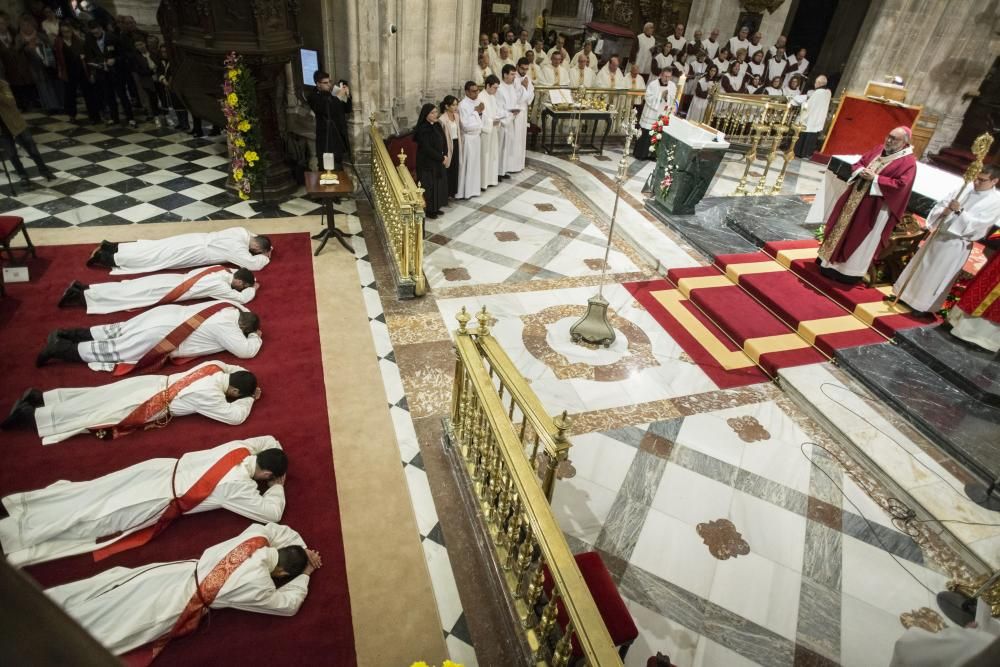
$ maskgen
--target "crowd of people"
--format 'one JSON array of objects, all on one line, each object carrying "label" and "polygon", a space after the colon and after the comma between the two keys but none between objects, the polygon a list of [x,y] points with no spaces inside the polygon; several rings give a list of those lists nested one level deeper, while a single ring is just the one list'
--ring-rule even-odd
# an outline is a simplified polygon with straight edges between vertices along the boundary
[{"label": "crowd of people", "polygon": [[[22,114],[29,111],[66,116],[72,122],[112,125],[123,122],[134,128],[139,114],[159,126],[173,126],[199,137],[204,135],[199,119],[192,120],[172,88],[173,72],[167,48],[158,38],[139,29],[133,16],[115,16],[91,0],[31,0],[27,11],[16,18],[0,11],[0,136],[3,148],[24,182],[29,179],[14,150],[14,143],[21,145],[45,177],[51,177],[35,147]],[[81,98],[86,120],[79,118]]]}]

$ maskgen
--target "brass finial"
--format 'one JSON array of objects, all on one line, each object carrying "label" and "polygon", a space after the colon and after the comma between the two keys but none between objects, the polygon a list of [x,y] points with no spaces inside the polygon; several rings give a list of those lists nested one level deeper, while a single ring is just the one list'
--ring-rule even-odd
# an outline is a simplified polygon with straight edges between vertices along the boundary
[{"label": "brass finial", "polygon": [[972,149],[975,159],[969,166],[964,176],[963,180],[967,183],[972,182],[980,172],[983,166],[984,157],[988,154],[993,142],[993,137],[987,133],[983,133],[973,142]]},{"label": "brass finial", "polygon": [[405,166],[406,156],[405,152],[401,147],[398,157],[399,162],[399,166]]},{"label": "brass finial", "polygon": [[553,422],[557,429],[557,433],[554,440],[558,443],[562,443],[566,442],[566,433],[572,424],[572,420],[568,417],[568,413],[565,409],[561,415],[557,416],[553,421]]},{"label": "brass finial", "polygon": [[480,312],[475,316],[479,323],[479,328],[478,335],[483,336],[490,335],[489,323],[492,318],[488,312],[486,306],[483,306]]},{"label": "brass finial", "polygon": [[456,316],[456,319],[459,323],[459,328],[457,333],[460,335],[468,335],[467,324],[471,319],[471,318],[464,305]]},{"label": "brass finial", "polygon": [[370,122],[371,125],[374,126],[376,121],[376,114],[373,110],[370,114],[369,118]]}]

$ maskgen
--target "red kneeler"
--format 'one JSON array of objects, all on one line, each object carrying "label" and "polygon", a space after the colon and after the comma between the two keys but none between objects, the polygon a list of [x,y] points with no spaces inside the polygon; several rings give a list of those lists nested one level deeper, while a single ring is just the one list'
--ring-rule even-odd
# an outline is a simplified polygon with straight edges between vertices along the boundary
[{"label": "red kneeler", "polygon": [[[607,568],[598,553],[592,551],[575,555],[575,560],[588,587],[615,646],[619,648],[619,654],[623,662],[632,643],[638,636],[639,632]],[[569,618],[561,601],[557,601],[557,621],[560,627],[564,629],[568,622]],[[547,596],[551,596],[554,585],[547,567],[543,571],[543,589]],[[574,635],[572,642],[572,660],[582,657],[582,652]]]},{"label": "red kneeler", "polygon": [[[36,257],[35,247],[31,241],[26,229],[23,218],[18,216],[0,216],[0,245],[7,261],[13,263],[23,262],[28,256]],[[11,242],[18,233],[22,233],[26,243],[26,247],[13,249],[11,247]],[[21,252],[21,257],[19,262],[16,259],[14,255],[15,250]]]}]

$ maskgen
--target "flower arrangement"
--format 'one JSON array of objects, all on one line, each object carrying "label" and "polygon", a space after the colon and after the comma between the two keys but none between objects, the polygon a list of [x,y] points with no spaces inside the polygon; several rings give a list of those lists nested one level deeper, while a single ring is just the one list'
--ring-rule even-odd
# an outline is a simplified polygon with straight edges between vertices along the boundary
[{"label": "flower arrangement", "polygon": [[665,113],[657,120],[653,122],[650,132],[650,151],[651,153],[655,152],[657,144],[661,141],[663,132],[670,122],[670,114]]},{"label": "flower arrangement", "polygon": [[261,155],[261,141],[256,114],[256,95],[254,78],[243,65],[241,57],[234,52],[230,52],[224,61],[226,73],[222,88],[224,93],[222,105],[226,123],[227,141],[231,158],[231,172],[240,200],[248,200],[253,189],[257,185],[259,177],[266,167],[266,162]]}]

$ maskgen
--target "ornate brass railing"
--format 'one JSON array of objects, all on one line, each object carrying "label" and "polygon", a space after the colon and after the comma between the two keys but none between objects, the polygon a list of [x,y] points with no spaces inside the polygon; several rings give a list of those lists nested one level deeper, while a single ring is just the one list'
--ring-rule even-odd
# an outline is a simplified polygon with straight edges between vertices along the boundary
[{"label": "ornate brass railing", "polygon": [[423,190],[417,186],[405,165],[405,153],[400,152],[398,165],[393,163],[373,114],[370,121],[372,185],[375,208],[383,239],[391,257],[399,295],[403,297],[421,296],[426,292],[426,282],[422,267],[424,212]]},{"label": "ornate brass railing", "polygon": [[730,143],[745,146],[749,146],[753,140],[755,132],[754,126],[784,124],[790,126],[798,124],[799,106],[790,104],[788,98],[776,96],[733,94],[725,93],[716,88],[710,95],[703,123],[723,132]]},{"label": "ornate brass railing", "polygon": [[[535,95],[529,109],[529,120],[536,125],[540,125],[540,117],[545,104],[549,101],[548,91],[556,89],[567,90],[571,93],[574,101],[582,101],[585,106],[592,109],[609,110],[612,114],[610,134],[624,134],[623,128],[627,123],[630,110],[635,103],[640,102],[646,89],[639,90],[581,87],[534,85]],[[567,131],[572,128],[566,127]]]},{"label": "ornate brass railing", "polygon": [[[566,667],[575,641],[589,666],[622,665],[621,660],[525,452],[524,442],[512,420],[513,408],[505,407],[498,385],[507,388],[510,398],[527,387],[511,381],[517,371],[489,333],[490,316],[484,308],[477,316],[479,329],[466,328],[471,317],[462,309],[456,337],[456,365],[449,436],[461,458],[503,576],[505,587],[524,631],[535,664]],[[559,603],[565,610],[569,621],[564,629],[556,623]],[[554,586],[547,600],[542,597],[546,569]],[[512,402],[534,412],[534,406],[523,395]]]}]

